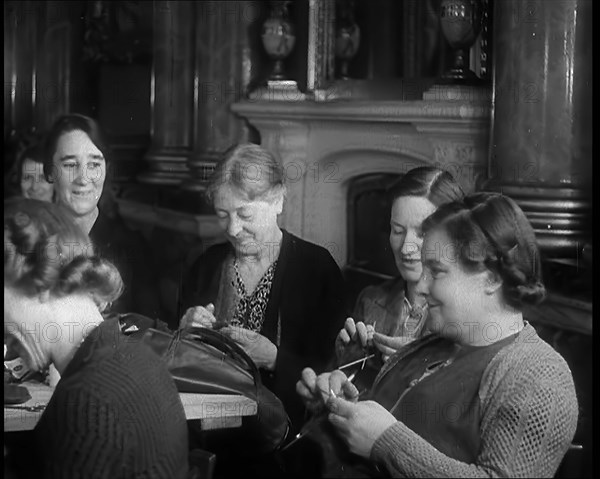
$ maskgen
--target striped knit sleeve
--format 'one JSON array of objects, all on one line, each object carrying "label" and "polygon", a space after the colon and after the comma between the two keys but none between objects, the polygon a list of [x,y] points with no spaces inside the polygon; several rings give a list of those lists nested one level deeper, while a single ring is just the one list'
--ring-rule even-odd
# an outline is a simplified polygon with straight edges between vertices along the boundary
[{"label": "striped knit sleeve", "polygon": [[563,359],[554,351],[532,347],[527,354],[505,354],[495,364],[492,371],[484,381],[489,397],[482,399],[483,411],[481,430],[481,450],[474,464],[466,464],[444,455],[399,421],[387,429],[375,442],[370,458],[397,477],[553,477],[574,436],[578,414],[577,401],[571,373]]},{"label": "striped knit sleeve", "polygon": [[110,405],[81,388],[57,388],[53,397],[36,430],[39,449],[42,453],[43,463],[43,478],[67,479],[84,478],[99,479],[119,477],[121,471],[124,445],[124,436],[117,413]]}]

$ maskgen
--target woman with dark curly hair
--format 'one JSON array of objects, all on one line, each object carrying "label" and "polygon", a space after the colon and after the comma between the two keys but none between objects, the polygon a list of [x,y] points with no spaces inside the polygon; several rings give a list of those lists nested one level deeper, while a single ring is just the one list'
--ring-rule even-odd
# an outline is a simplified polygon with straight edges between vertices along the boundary
[{"label": "woman with dark curly hair", "polygon": [[43,168],[44,160],[42,147],[38,145],[27,147],[20,155],[17,161],[16,169],[17,181],[21,189],[22,197],[52,202],[54,194],[54,188],[53,184],[47,181],[44,175]]},{"label": "woman with dark curly hair", "polygon": [[181,478],[187,474],[187,429],[184,411],[174,383],[163,362],[142,343],[130,341],[121,334],[117,318],[104,321],[99,309],[118,298],[123,289],[122,277],[111,263],[95,255],[95,249],[88,236],[75,224],[67,211],[56,204],[15,197],[4,202],[4,334],[32,370],[43,371],[52,363],[62,376],[34,431],[35,443],[27,452],[30,457],[18,463],[36,470],[27,470],[27,477],[77,478],[114,477]]},{"label": "woman with dark curly hair", "polygon": [[102,207],[102,199],[106,196],[105,189],[111,165],[111,156],[108,144],[98,123],[93,119],[83,115],[72,113],[58,117],[49,130],[45,142],[45,158],[44,171],[46,178],[54,184],[56,201],[68,210],[73,220],[91,238],[98,250],[98,254],[112,262],[118,269],[125,285],[124,292],[110,309],[113,313],[140,313],[155,319],[160,317],[161,313],[152,256],[144,237],[139,233],[128,228],[118,216],[110,217]]},{"label": "woman with dark curly hair", "polygon": [[422,272],[417,291],[427,299],[429,314],[427,328],[433,332],[397,350],[384,365],[364,401],[358,401],[358,391],[340,370],[318,376],[309,368],[304,370],[296,389],[312,410],[325,409],[329,422],[352,453],[344,458],[346,462],[339,475],[361,474],[365,477],[381,476],[383,471],[394,477],[553,477],[573,438],[577,426],[578,406],[572,375],[566,362],[523,318],[522,309],[543,299],[545,291],[541,278],[539,253],[533,229],[522,211],[513,200],[500,194],[480,193],[442,206],[423,222]]},{"label": "woman with dark curly hair", "polygon": [[5,144],[5,163],[11,167],[5,172],[5,198],[16,196],[53,202],[54,192],[54,185],[46,179],[44,172],[44,160],[43,135],[31,130],[30,132],[12,135]]}]

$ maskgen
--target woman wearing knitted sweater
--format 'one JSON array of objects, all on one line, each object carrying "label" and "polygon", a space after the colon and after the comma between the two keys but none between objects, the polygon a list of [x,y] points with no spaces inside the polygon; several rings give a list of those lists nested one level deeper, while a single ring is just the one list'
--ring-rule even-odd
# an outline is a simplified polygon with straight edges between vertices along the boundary
[{"label": "woman wearing knitted sweater", "polygon": [[61,378],[35,429],[31,443],[17,462],[22,477],[73,479],[116,478],[176,479],[186,477],[188,468],[188,440],[185,414],[173,380],[161,359],[142,343],[121,335],[117,319],[104,321],[99,309],[119,297],[123,287],[120,275],[111,263],[96,256],[89,238],[73,221],[68,211],[61,206],[36,200],[15,198],[4,203],[4,332],[33,371],[41,371],[54,364]]},{"label": "woman wearing knitted sweater", "polygon": [[359,392],[340,370],[318,376],[307,367],[296,387],[309,408],[316,410],[327,407],[329,422],[353,454],[344,459],[339,474],[354,477],[376,477],[383,473],[398,477],[553,477],[574,436],[579,414],[572,374],[563,358],[538,336],[533,327],[524,320],[520,309],[526,304],[535,304],[544,297],[545,291],[541,282],[539,254],[531,226],[520,208],[509,198],[499,194],[479,193],[441,207],[422,224],[425,237],[422,251],[423,273],[417,289],[426,297],[429,307],[428,327],[432,333],[398,350],[383,367],[364,401],[357,401]]}]

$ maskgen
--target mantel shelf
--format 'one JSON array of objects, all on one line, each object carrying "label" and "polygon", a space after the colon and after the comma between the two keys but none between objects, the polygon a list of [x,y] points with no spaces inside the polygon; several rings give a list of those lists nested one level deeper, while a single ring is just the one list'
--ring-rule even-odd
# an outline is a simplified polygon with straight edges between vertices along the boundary
[{"label": "mantel shelf", "polygon": [[415,99],[367,100],[341,99],[318,101],[245,100],[231,105],[232,111],[247,120],[260,134],[261,144],[281,160],[288,177],[286,206],[281,216],[282,226],[295,234],[321,245],[330,245],[335,260],[342,268],[348,260],[348,227],[347,190],[354,180],[364,175],[377,174],[401,174],[417,166],[432,165],[448,169],[466,191],[473,191],[477,180],[486,170],[491,112],[491,103],[483,99],[488,91],[484,89],[473,90],[462,88],[461,93],[477,91],[479,96],[466,94],[446,99],[441,96],[428,100]]},{"label": "mantel shelf", "polygon": [[232,111],[248,118],[279,120],[325,121],[340,122],[424,123],[471,122],[476,121],[489,122],[491,113],[490,103],[481,101],[437,101],[423,100],[401,101],[346,101],[327,102],[295,101],[248,101],[235,103],[231,107]]}]

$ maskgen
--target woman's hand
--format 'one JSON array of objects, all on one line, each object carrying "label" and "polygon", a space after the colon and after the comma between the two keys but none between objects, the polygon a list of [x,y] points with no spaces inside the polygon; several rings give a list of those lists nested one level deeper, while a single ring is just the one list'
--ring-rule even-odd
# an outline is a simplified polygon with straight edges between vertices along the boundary
[{"label": "woman's hand", "polygon": [[214,314],[215,306],[210,302],[206,307],[198,306],[188,308],[184,315],[180,321],[179,329],[188,329],[192,327],[203,327],[212,329],[216,321]]},{"label": "woman's hand", "polygon": [[382,357],[385,362],[386,360],[398,350],[407,344],[413,341],[416,339],[412,337],[398,336],[390,336],[384,335],[380,333],[374,333],[372,341],[373,345],[382,353]]},{"label": "woman's hand", "polygon": [[350,402],[340,398],[332,398],[326,403],[329,410],[329,420],[339,434],[349,447],[350,451],[362,457],[369,458],[374,443],[387,428],[397,422],[396,418],[381,405],[373,401]]},{"label": "woman's hand", "polygon": [[348,317],[345,322],[344,326],[337,335],[335,343],[335,349],[338,360],[342,358],[347,347],[353,344],[357,344],[364,349],[372,345],[372,340],[374,331],[374,327],[371,325],[367,325],[363,322],[355,322],[353,318]]},{"label": "woman's hand", "polygon": [[[307,409],[312,412],[315,412],[323,408],[323,401],[321,395],[317,390],[316,384],[317,378],[315,371],[311,368],[305,368],[302,372],[300,380],[296,384],[296,391],[300,396]],[[322,373],[326,375],[331,373]]]},{"label": "woman's hand", "polygon": [[240,327],[228,326],[221,329],[219,331],[232,339],[241,346],[258,367],[269,370],[274,370],[277,356],[277,347],[266,337],[258,333]]},{"label": "woman's hand", "polygon": [[313,412],[323,408],[323,407],[332,396],[332,392],[336,397],[340,396],[349,401],[357,401],[359,393],[355,386],[351,383],[343,372],[338,369],[332,372],[322,373],[318,377],[312,368],[305,368],[302,372],[301,378],[296,385],[296,391],[301,397],[306,407]]}]

